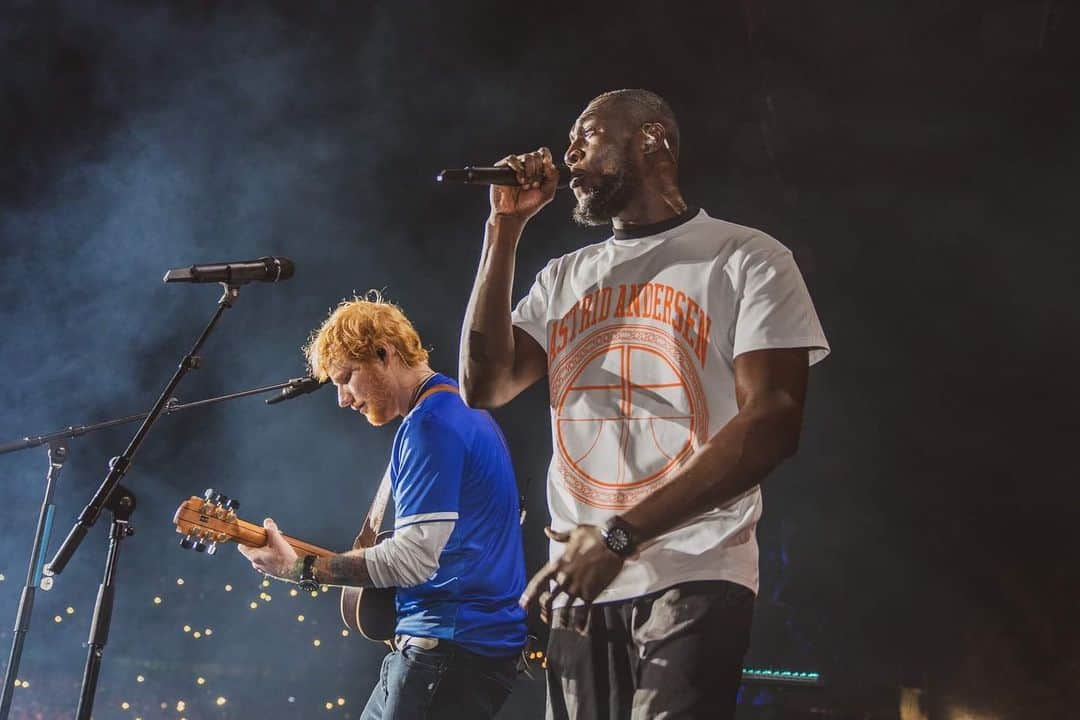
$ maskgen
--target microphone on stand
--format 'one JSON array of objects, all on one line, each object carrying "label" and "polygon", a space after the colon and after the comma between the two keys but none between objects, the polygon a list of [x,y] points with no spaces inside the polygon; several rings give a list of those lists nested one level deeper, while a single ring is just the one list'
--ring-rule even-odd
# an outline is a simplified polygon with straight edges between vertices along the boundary
[{"label": "microphone on stand", "polygon": [[241,284],[253,281],[264,282],[276,282],[290,278],[294,273],[294,264],[289,258],[268,256],[249,261],[195,265],[183,268],[176,268],[168,270],[163,278],[166,283],[176,282]]},{"label": "microphone on stand", "polygon": [[308,376],[290,380],[290,385],[281,390],[278,396],[265,400],[266,404],[271,405],[316,391],[328,383],[319,381],[312,377]]},{"label": "microphone on stand", "polygon": [[[470,167],[459,169],[443,169],[436,178],[438,182],[447,183],[514,186],[518,185],[516,170],[506,166],[490,167]],[[564,188],[568,186],[572,177],[570,169],[563,165],[556,165],[559,175],[557,187]]]}]

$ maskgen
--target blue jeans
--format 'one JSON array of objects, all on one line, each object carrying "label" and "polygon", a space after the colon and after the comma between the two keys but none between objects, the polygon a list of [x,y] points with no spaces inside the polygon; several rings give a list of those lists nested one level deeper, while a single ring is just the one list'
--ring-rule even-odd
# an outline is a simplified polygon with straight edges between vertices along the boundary
[{"label": "blue jeans", "polygon": [[492,658],[472,653],[457,645],[445,641],[430,649],[422,649],[413,644],[390,653],[383,659],[379,684],[375,687],[361,716],[361,720],[479,720],[494,717],[509,695],[516,676],[516,656],[508,658]]}]

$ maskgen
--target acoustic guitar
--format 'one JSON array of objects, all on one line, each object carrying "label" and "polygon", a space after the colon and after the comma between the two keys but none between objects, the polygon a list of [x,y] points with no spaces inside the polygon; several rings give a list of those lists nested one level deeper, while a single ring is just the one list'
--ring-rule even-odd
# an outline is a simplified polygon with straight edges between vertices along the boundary
[{"label": "acoustic guitar", "polygon": [[[179,507],[174,517],[177,532],[184,535],[180,546],[213,555],[219,543],[233,541],[251,547],[263,547],[267,541],[265,530],[259,525],[241,520],[235,515],[240,503],[208,488],[202,498],[192,496]],[[390,643],[393,639],[396,623],[396,589],[390,588],[342,587],[340,602],[341,617],[346,626],[373,641]],[[353,542],[353,549],[368,548],[392,536],[394,531],[380,532],[391,490],[390,471],[387,467],[360,531]],[[308,554],[323,557],[336,554],[332,551],[286,536],[284,540],[302,556]],[[431,395],[443,392],[458,392],[454,385],[439,384],[425,390],[415,401],[414,407]]]},{"label": "acoustic guitar", "polygon": [[[194,496],[183,502],[176,511],[173,521],[177,531],[183,535],[180,542],[182,547],[213,555],[219,545],[230,541],[249,547],[261,547],[267,544],[267,533],[262,526],[238,518],[236,511],[240,503],[208,488],[202,498]],[[376,588],[342,587],[340,605],[342,620],[347,627],[374,641],[387,642],[393,639],[396,622],[395,588]],[[380,511],[376,520],[370,513],[354,543],[354,548],[369,547],[392,536],[393,531],[379,533],[377,529],[382,520]],[[310,554],[320,558],[338,554],[333,551],[284,535],[284,540],[301,556]],[[378,493],[373,510],[379,501]]]}]

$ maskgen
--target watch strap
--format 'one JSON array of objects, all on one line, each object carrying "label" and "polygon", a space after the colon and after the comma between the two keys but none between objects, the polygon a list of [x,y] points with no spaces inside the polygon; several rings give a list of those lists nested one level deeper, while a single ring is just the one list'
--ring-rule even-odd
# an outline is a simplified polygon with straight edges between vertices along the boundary
[{"label": "watch strap", "polygon": [[316,559],[316,555],[308,554],[303,558],[303,562],[300,577],[297,584],[302,589],[306,591],[317,590],[319,586],[314,577],[313,566]]}]

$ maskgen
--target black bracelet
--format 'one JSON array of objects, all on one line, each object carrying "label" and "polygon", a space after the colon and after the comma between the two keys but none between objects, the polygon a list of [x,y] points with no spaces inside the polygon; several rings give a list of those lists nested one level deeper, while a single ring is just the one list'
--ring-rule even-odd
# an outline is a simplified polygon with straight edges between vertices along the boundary
[{"label": "black bracelet", "polygon": [[297,583],[299,588],[306,591],[314,591],[318,589],[320,585],[314,580],[313,566],[317,556],[309,554],[304,557],[300,577]]}]

